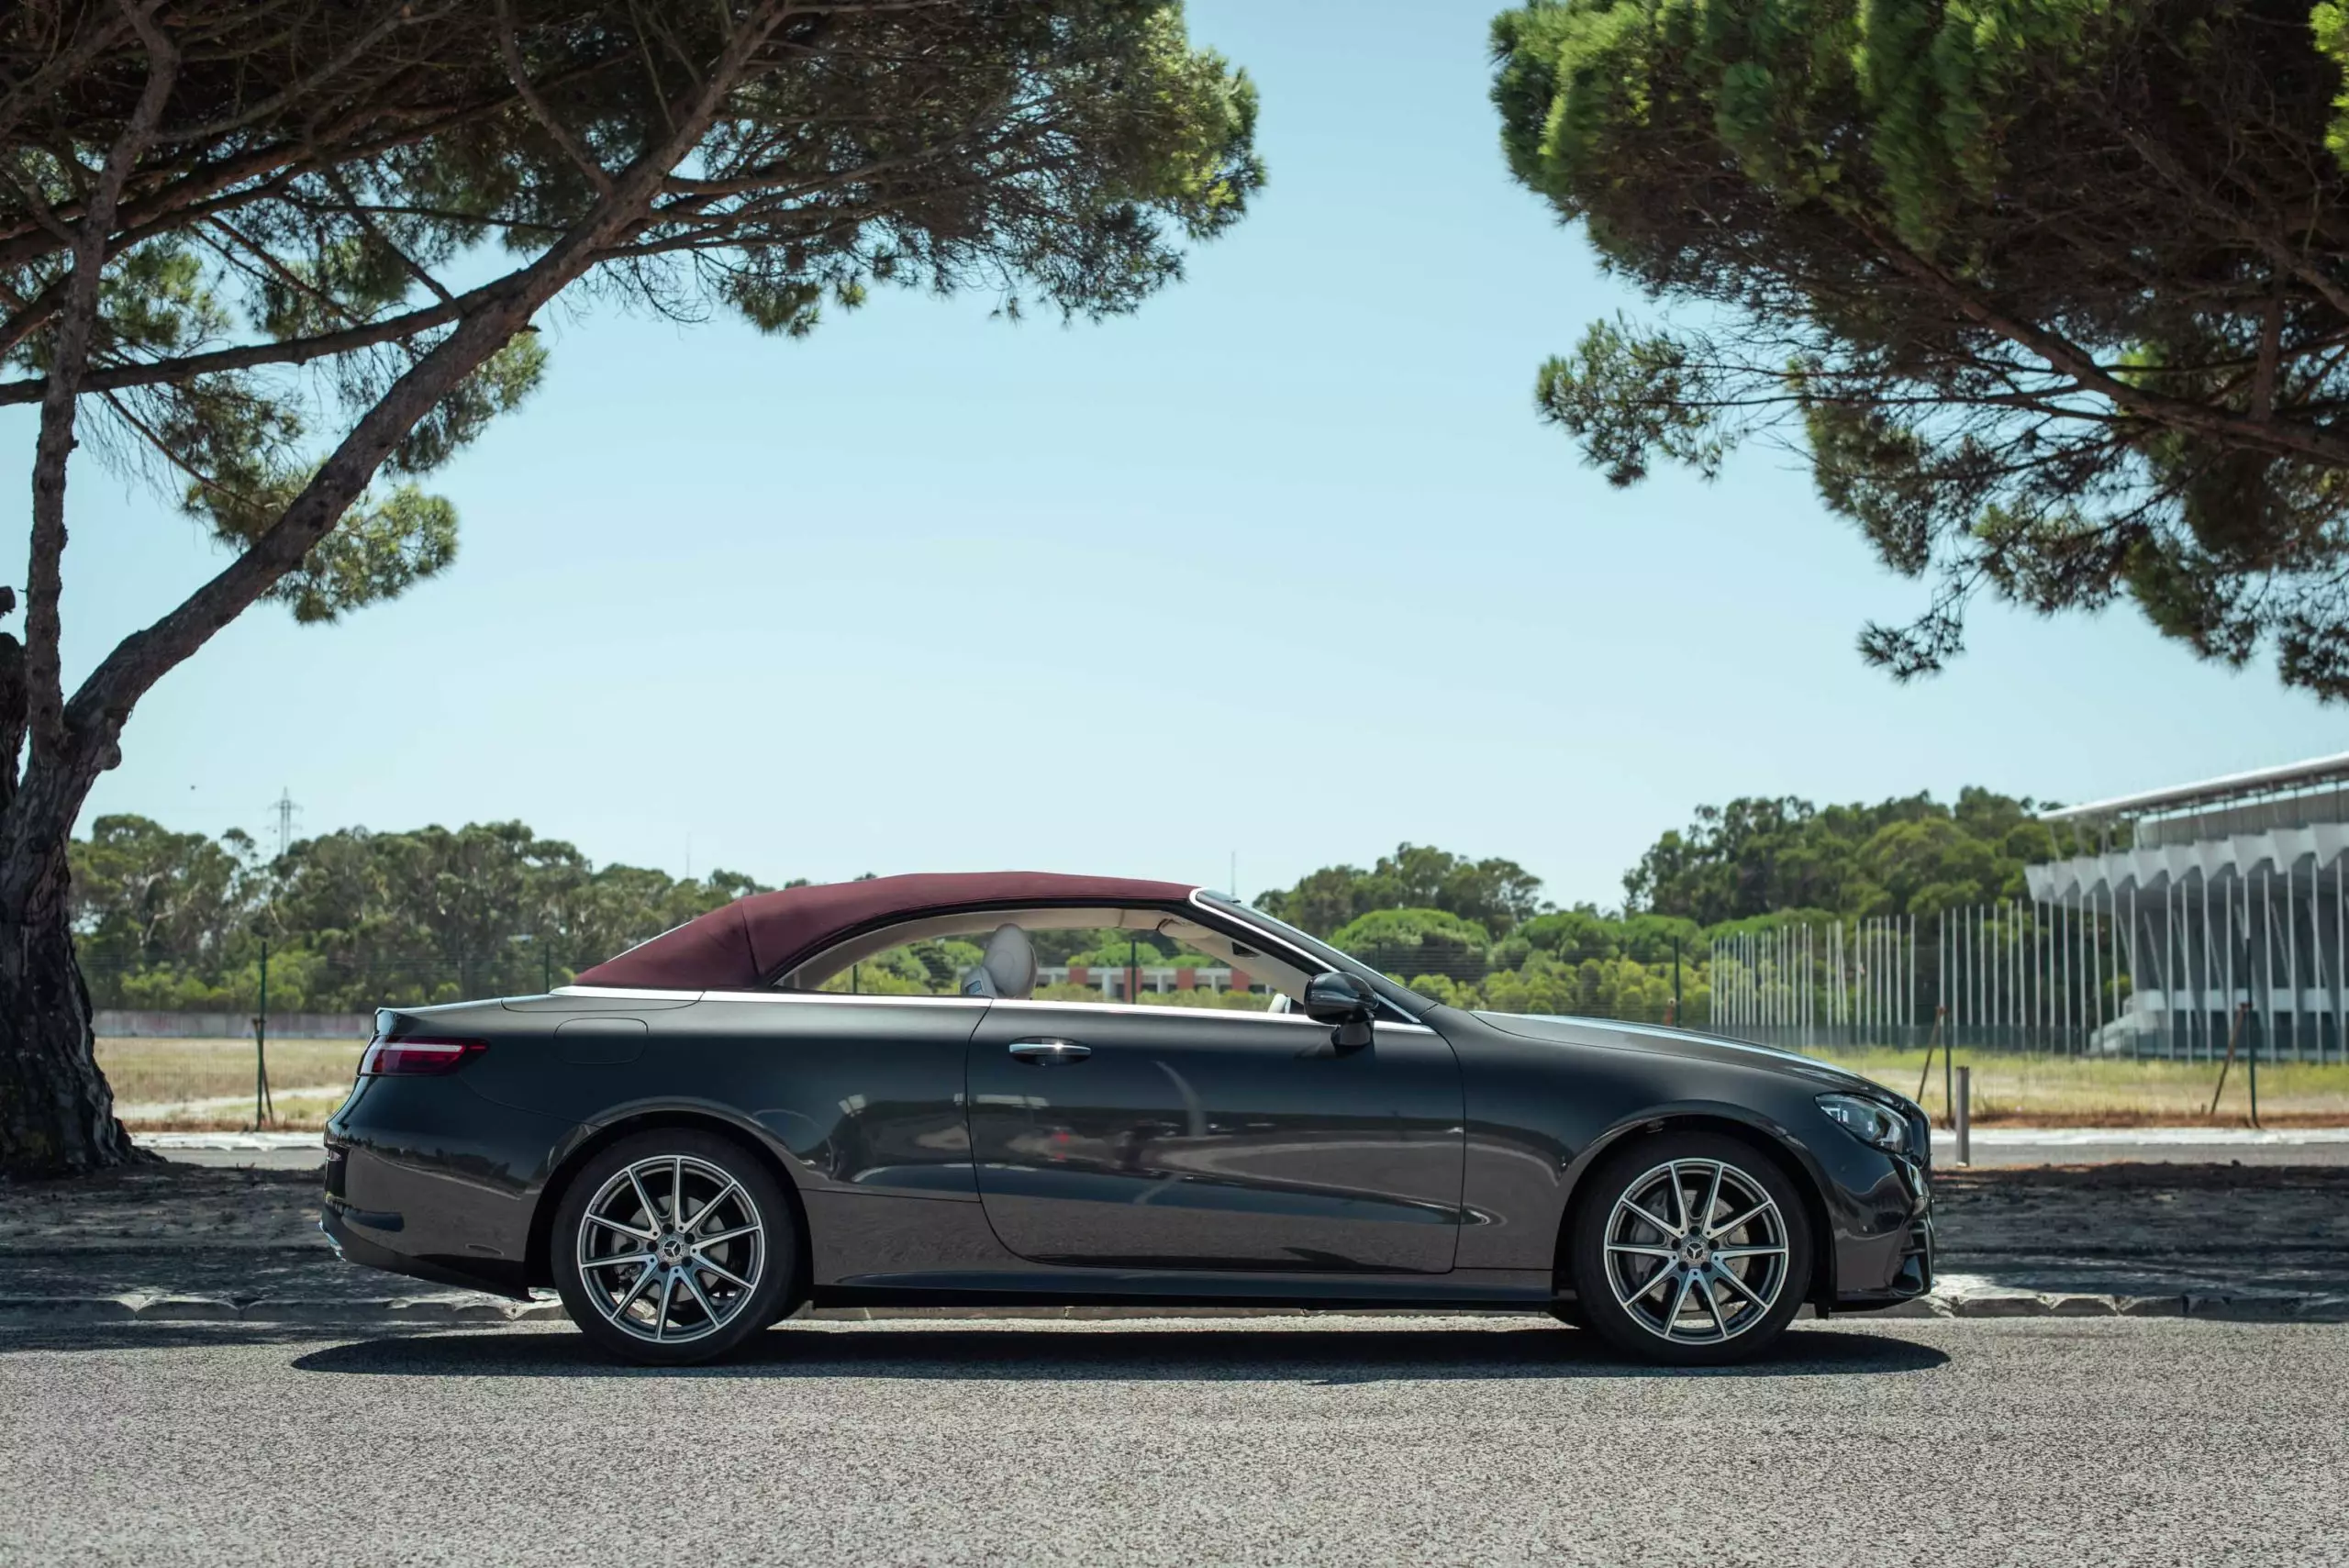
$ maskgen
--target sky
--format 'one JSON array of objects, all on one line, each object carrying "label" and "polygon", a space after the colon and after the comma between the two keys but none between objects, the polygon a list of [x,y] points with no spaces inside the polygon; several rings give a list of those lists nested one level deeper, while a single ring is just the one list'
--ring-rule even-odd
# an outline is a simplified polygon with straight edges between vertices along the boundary
[{"label": "sky", "polygon": [[[1599,274],[1585,241],[1506,176],[1486,92],[1488,0],[1379,0],[1332,11],[1297,0],[1191,0],[1191,32],[1255,77],[1270,183],[1246,218],[1136,316],[1098,326],[992,319],[989,299],[889,292],[796,342],[586,307],[543,317],[552,361],[542,389],[433,481],[462,517],[456,565],[400,600],[318,628],[258,606],[148,695],[83,816],[139,812],[179,829],[269,831],[281,791],[298,804],[295,834],[518,818],[603,862],[830,881],[869,872],[1028,868],[1163,876],[1254,892],[1412,842],[1522,862],[1560,903],[1614,905],[1640,851],[1702,804],[1763,794],[1853,802],[1978,785],[2073,802],[2349,749],[2349,711],[2284,691],[2266,663],[2239,673],[2199,662],[2127,610],[2052,621],[1982,605],[1970,619],[1969,652],[1943,677],[1903,687],[1862,665],[1853,643],[1865,621],[1913,616],[1926,590],[1884,572],[1786,451],[1748,448],[1712,485],[1670,472],[1618,492],[1532,414],[1534,371],[1598,316],[1653,308]],[[223,563],[191,522],[84,451],[73,473],[65,651],[74,675]],[[0,414],[6,472],[29,473],[33,416]]]}]

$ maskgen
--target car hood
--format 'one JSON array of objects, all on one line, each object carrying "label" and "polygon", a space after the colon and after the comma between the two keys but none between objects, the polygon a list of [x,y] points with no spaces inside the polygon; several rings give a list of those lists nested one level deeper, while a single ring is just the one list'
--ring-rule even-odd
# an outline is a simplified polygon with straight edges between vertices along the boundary
[{"label": "car hood", "polygon": [[1521,1038],[1566,1044],[1603,1046],[1779,1072],[1818,1084],[1821,1089],[1853,1092],[1907,1104],[1903,1096],[1854,1073],[1796,1052],[1682,1029],[1612,1020],[1478,1011],[1475,1016],[1491,1027]]}]

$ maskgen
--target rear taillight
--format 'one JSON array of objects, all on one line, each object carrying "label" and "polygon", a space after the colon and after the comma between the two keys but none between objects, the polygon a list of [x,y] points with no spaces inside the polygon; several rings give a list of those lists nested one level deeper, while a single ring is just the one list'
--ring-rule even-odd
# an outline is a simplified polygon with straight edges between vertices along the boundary
[{"label": "rear taillight", "polygon": [[486,1042],[476,1040],[418,1038],[389,1040],[379,1037],[370,1042],[358,1069],[359,1075],[438,1075],[451,1073],[466,1060],[486,1049]]}]

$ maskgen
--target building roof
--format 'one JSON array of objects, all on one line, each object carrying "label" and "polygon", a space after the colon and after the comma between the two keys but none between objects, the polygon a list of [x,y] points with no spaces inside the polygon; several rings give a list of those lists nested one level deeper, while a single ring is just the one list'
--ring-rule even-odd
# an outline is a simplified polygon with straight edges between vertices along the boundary
[{"label": "building roof", "polygon": [[2222,776],[2199,783],[2172,786],[2040,813],[2042,821],[2075,821],[2112,819],[2277,795],[2332,784],[2349,782],[2349,752],[2289,764]]},{"label": "building roof", "polygon": [[575,983],[584,986],[686,990],[757,988],[860,930],[912,918],[967,909],[1068,906],[1143,906],[1184,904],[1194,890],[1192,884],[1042,873],[919,873],[794,888],[743,897],[582,972]]}]

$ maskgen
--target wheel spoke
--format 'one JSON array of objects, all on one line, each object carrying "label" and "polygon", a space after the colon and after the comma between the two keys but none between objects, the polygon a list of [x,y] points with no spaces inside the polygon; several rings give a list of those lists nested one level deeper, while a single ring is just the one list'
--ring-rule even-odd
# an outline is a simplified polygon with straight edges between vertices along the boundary
[{"label": "wheel spoke", "polygon": [[720,1205],[740,1189],[740,1184],[729,1177],[727,1184],[716,1196],[696,1212],[692,1221],[684,1228],[689,1235],[696,1231],[702,1223],[709,1218]]},{"label": "wheel spoke", "polygon": [[1681,1274],[1678,1291],[1674,1294],[1672,1306],[1665,1318],[1665,1331],[1668,1336],[1677,1331],[1680,1319],[1694,1284],[1696,1275],[1691,1273]]},{"label": "wheel spoke", "polygon": [[631,1253],[611,1255],[585,1260],[582,1263],[582,1269],[596,1269],[629,1264],[647,1264],[655,1261],[655,1255],[649,1251]]},{"label": "wheel spoke", "polygon": [[658,1271],[648,1266],[641,1273],[618,1303],[611,1308],[610,1317],[616,1321],[623,1318],[629,1307],[635,1303],[643,1293],[647,1285],[657,1276]]},{"label": "wheel spoke", "polygon": [[640,1179],[635,1169],[632,1165],[627,1172],[628,1178],[653,1231],[657,1235],[662,1218],[661,1211],[651,1196]]},{"label": "wheel spoke", "polygon": [[674,1292],[675,1277],[674,1273],[663,1273],[662,1284],[655,1322],[655,1340],[665,1340],[671,1306]]},{"label": "wheel spoke", "polygon": [[1608,1252],[1666,1259],[1675,1256],[1675,1250],[1669,1247],[1641,1244],[1609,1242],[1605,1245]]},{"label": "wheel spoke", "polygon": [[1691,1223],[1687,1197],[1681,1184],[1680,1165],[1675,1162],[1668,1165],[1666,1180],[1673,1196],[1675,1211],[1680,1216],[1675,1234],[1687,1234]]},{"label": "wheel spoke", "polygon": [[682,1227],[685,1222],[684,1209],[685,1195],[683,1187],[684,1173],[683,1156],[672,1156],[672,1195],[669,1215],[671,1226]]},{"label": "wheel spoke", "polygon": [[1788,1249],[1781,1245],[1753,1245],[1746,1246],[1714,1248],[1711,1255],[1717,1259],[1732,1261],[1753,1257],[1784,1256]]},{"label": "wheel spoke", "polygon": [[1719,1206],[1725,1168],[1722,1164],[1717,1162],[1713,1164],[1712,1178],[1698,1224],[1700,1233],[1708,1234],[1712,1217]]},{"label": "wheel spoke", "polygon": [[1667,1265],[1658,1268],[1644,1280],[1627,1291],[1620,1287],[1616,1288],[1615,1293],[1619,1305],[1630,1309],[1632,1304],[1653,1292],[1658,1284],[1670,1278],[1671,1271]]},{"label": "wheel spoke", "polygon": [[1677,1236],[1684,1233],[1675,1227],[1662,1220],[1631,1199],[1626,1196],[1620,1207],[1667,1237]]},{"label": "wheel spoke", "polygon": [[696,1271],[689,1268],[682,1272],[682,1278],[691,1293],[705,1313],[707,1323],[714,1328],[721,1318],[718,1310],[707,1295],[696,1277]]},{"label": "wheel spoke", "polygon": [[704,1249],[744,1237],[757,1234],[763,1229],[760,1223],[754,1221],[734,1229],[699,1237],[695,1244],[697,1249]]},{"label": "wheel spoke", "polygon": [[1709,1228],[1707,1232],[1708,1238],[1733,1233],[1762,1216],[1775,1210],[1775,1202],[1765,1197],[1759,1205],[1720,1226]]},{"label": "wheel spoke", "polygon": [[699,1268],[714,1273],[726,1282],[746,1290],[752,1288],[751,1282],[713,1262],[697,1249],[690,1253],[692,1262]]},{"label": "wheel spoke", "polygon": [[624,1224],[598,1214],[590,1213],[584,1217],[588,1222],[620,1233],[640,1240],[649,1241],[657,1239],[657,1229],[649,1230]]},{"label": "wheel spoke", "polygon": [[1720,1269],[1715,1271],[1716,1280],[1729,1284],[1758,1310],[1766,1313],[1771,1304],[1758,1294],[1740,1276],[1731,1270]]},{"label": "wheel spoke", "polygon": [[1730,1337],[1728,1329],[1709,1279],[1693,1273],[1690,1277],[1701,1289],[1705,1306],[1713,1321],[1717,1336],[1723,1340]]}]

